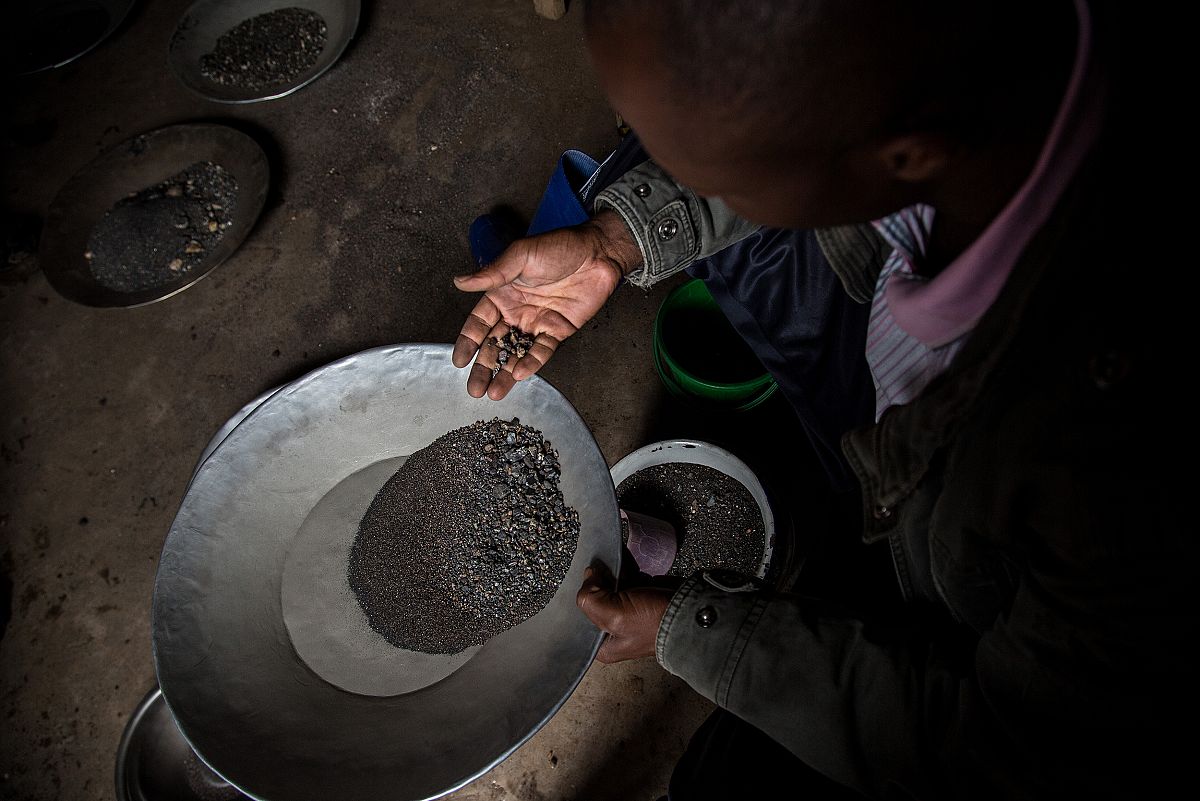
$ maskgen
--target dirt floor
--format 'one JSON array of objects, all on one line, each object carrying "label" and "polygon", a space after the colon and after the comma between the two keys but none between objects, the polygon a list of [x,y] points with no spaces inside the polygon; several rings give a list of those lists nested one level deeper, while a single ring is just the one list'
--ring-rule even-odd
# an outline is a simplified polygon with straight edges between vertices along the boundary
[{"label": "dirt floor", "polygon": [[[400,342],[452,342],[474,299],[453,289],[450,276],[471,269],[465,230],[475,215],[502,203],[530,216],[558,154],[570,147],[602,158],[616,143],[615,118],[598,91],[583,50],[579,8],[557,22],[535,16],[530,0],[382,0],[368,3],[352,47],[328,73],[294,95],[262,104],[222,105],[195,96],[175,79],[166,63],[167,42],[189,0],[140,1],[122,28],[98,49],[66,67],[13,81],[5,90],[0,200],[6,213],[43,215],[58,189],[84,164],[119,141],[159,126],[197,120],[227,122],[255,135],[271,156],[274,181],[266,209],[240,250],[206,279],[167,301],[135,309],[95,309],[67,301],[54,292],[31,255],[0,271],[0,565],[10,610],[0,647],[0,797],[7,799],[112,799],[115,751],[128,715],[155,682],[149,627],[150,600],[159,552],[197,458],[212,433],[248,400],[331,360],[374,346]],[[655,799],[662,795],[673,763],[712,705],[648,660],[613,666],[595,665],[561,711],[511,758],[450,797],[457,799]],[[666,288],[648,294],[627,286],[542,373],[576,405],[610,464],[671,427],[679,428],[651,362],[650,326]]]}]

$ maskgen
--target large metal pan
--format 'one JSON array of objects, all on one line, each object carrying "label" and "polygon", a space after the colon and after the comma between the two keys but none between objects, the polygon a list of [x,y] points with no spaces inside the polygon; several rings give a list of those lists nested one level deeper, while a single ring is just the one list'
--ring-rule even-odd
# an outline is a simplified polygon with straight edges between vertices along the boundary
[{"label": "large metal pan", "polygon": [[[501,402],[468,397],[462,372],[452,367],[448,344],[381,347],[332,363],[276,391],[229,432],[196,472],[163,548],[152,606],[154,658],[163,695],[186,739],[209,766],[248,795],[264,799],[429,799],[457,788],[496,765],[539,729],[570,695],[593,659],[602,635],[576,608],[574,597],[586,566],[600,560],[617,573],[620,549],[617,505],[607,466],[586,425],[559,391],[538,377],[522,382]],[[348,691],[326,680],[296,652],[282,602],[284,573],[305,522],[326,497],[375,465],[411,454],[448,430],[494,416],[513,417],[541,430],[560,453],[564,499],[580,513],[580,542],[566,579],[547,607],[526,622],[492,639],[444,678],[422,688],[389,696]],[[403,667],[403,659],[373,663],[382,671]],[[364,631],[363,652],[371,651],[373,635]]]}]

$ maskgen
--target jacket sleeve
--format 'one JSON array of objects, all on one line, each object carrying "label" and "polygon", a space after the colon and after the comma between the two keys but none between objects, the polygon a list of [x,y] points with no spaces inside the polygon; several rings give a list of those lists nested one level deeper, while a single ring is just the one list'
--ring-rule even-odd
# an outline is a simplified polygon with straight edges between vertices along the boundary
[{"label": "jacket sleeve", "polygon": [[[1180,597],[1178,569],[1166,560],[1127,560],[1086,576],[1050,561],[1025,577],[1010,612],[977,640],[955,627],[872,627],[819,600],[766,592],[707,572],[690,577],[674,595],[657,633],[656,656],[661,665],[707,698],[765,732],[815,770],[870,797],[949,798],[1138,797],[1165,796],[1172,777],[1192,762],[1178,733],[1196,722],[1196,682],[1189,674],[1186,642],[1195,635],[1194,601]],[[1107,597],[1104,625],[1075,618],[1095,614],[1095,599]],[[1141,655],[1116,665],[1112,653]],[[1145,587],[1161,587],[1160,598]]]},{"label": "jacket sleeve", "polygon": [[930,729],[945,725],[953,718],[960,691],[960,678],[949,669],[950,657],[906,633],[877,631],[819,600],[760,591],[705,571],[689,578],[674,595],[661,624],[656,643],[656,658],[667,671],[682,678],[701,694],[765,732],[814,769],[840,783],[873,797],[883,796],[896,778],[916,797],[929,797],[908,778],[924,772],[919,767],[931,758]]},{"label": "jacket sleeve", "polygon": [[738,217],[719,199],[701,197],[676,182],[652,161],[647,161],[628,172],[598,194],[595,200],[595,211],[610,209],[620,215],[634,236],[643,257],[642,266],[627,277],[630,283],[645,289],[684,269],[698,259],[706,257],[750,235],[760,227]]}]

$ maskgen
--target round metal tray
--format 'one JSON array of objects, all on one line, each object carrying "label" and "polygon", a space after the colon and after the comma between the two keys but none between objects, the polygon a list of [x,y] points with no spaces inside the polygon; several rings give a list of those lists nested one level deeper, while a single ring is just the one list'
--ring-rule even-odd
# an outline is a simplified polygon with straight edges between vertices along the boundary
[{"label": "round metal tray", "polygon": [[247,417],[273,394],[282,387],[276,387],[263,393],[242,407],[222,425],[210,439],[197,462],[193,472],[193,477],[225,438]]},{"label": "round metal tray", "polygon": [[704,441],[687,439],[676,439],[651,443],[632,452],[617,462],[610,471],[614,487],[619,487],[624,480],[640,470],[659,464],[680,463],[698,464],[715,469],[739,481],[749,492],[757,504],[764,522],[764,547],[762,557],[755,575],[759,578],[767,578],[772,564],[776,534],[775,518],[765,490],[754,472],[740,459],[730,452],[718,446]]},{"label": "round metal tray", "polygon": [[0,61],[6,74],[28,74],[64,66],[89,52],[114,33],[124,20],[134,4],[134,0],[50,0],[36,3],[9,2],[4,4],[0,24]]},{"label": "round metal tray", "polygon": [[[168,59],[172,71],[186,87],[209,100],[226,103],[250,103],[280,98],[296,91],[318,78],[340,58],[356,32],[361,10],[360,0],[197,0],[183,15],[170,41]],[[289,81],[256,89],[222,85],[203,76],[200,71],[200,57],[212,51],[219,37],[245,20],[276,10],[293,7],[315,12],[323,18],[327,27],[327,37],[324,47],[314,66]]]},{"label": "round metal tray", "polygon": [[[259,145],[249,136],[230,127],[212,124],[187,124],[162,128],[128,139],[90,162],[67,182],[51,203],[42,236],[39,263],[53,288],[68,299],[88,306],[107,307],[139,306],[167,298],[194,284],[227,259],[250,233],[264,205],[270,181],[267,157]],[[94,277],[84,256],[91,231],[109,209],[122,198],[165,180],[199,161],[218,164],[235,177],[238,187],[233,223],[218,243],[199,264],[175,280],[160,287],[136,292],[122,292],[103,286]]]},{"label": "round metal tray", "polygon": [[[522,382],[501,402],[470,398],[463,389],[463,372],[451,366],[451,346],[422,344],[378,348],[332,363],[272,393],[226,433],[194,475],[163,548],[151,611],[154,658],[162,691],[184,736],[205,762],[247,795],[276,799],[430,799],[457,789],[504,759],[549,720],[575,688],[593,659],[602,635],[577,609],[574,598],[585,568],[598,560],[619,571],[620,545],[617,505],[607,466],[588,428],[561,394],[539,377]],[[478,420],[515,417],[542,431],[560,453],[564,499],[581,515],[580,542],[565,580],[547,606],[527,621],[495,637],[444,679],[394,696],[348,692],[321,678],[295,651],[283,608],[284,570],[309,514],[344,482],[387,460],[409,455],[447,431]],[[362,637],[382,639],[366,628]]]}]

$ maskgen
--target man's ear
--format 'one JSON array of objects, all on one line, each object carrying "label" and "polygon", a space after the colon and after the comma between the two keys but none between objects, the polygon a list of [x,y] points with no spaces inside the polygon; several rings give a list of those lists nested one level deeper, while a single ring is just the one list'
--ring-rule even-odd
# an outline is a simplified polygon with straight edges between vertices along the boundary
[{"label": "man's ear", "polygon": [[885,172],[895,180],[911,183],[923,183],[937,178],[945,168],[950,158],[950,145],[946,138],[938,134],[922,133],[894,137],[886,141],[876,152]]}]

